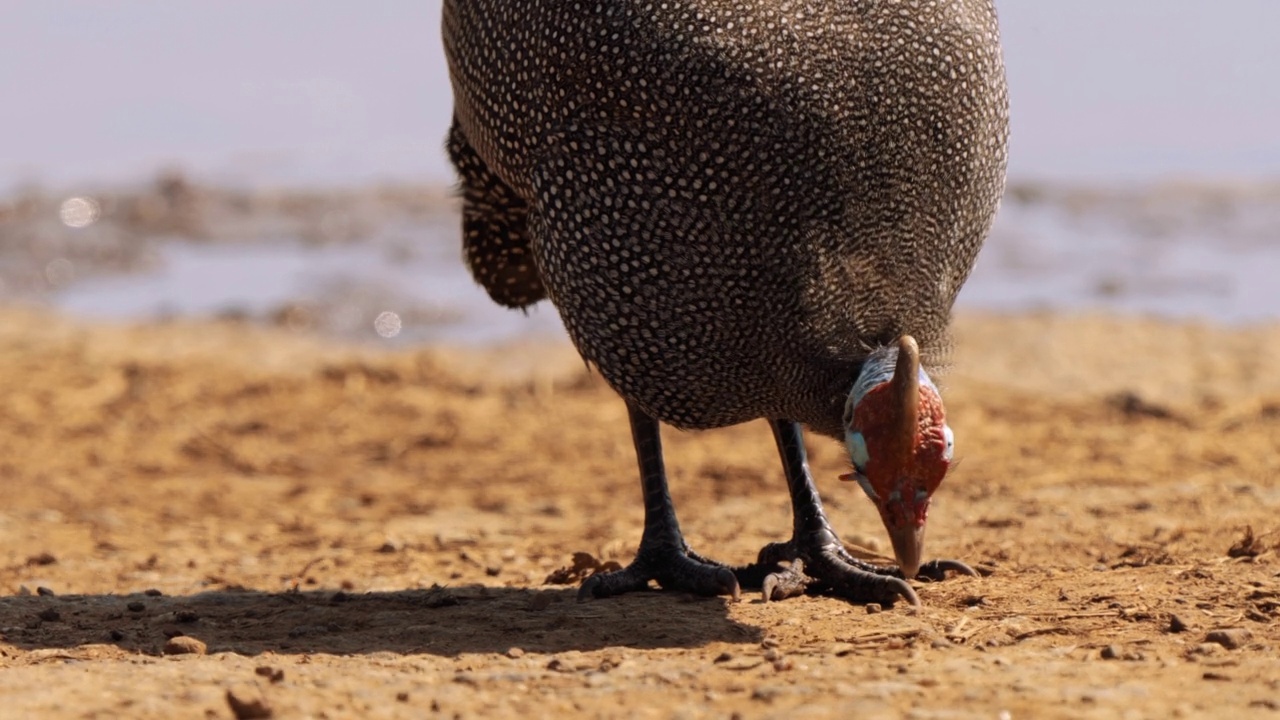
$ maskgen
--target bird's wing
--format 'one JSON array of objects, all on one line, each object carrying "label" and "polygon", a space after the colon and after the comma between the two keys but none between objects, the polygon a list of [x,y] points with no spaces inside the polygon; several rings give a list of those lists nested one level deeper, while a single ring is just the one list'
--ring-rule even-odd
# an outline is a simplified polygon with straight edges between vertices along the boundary
[{"label": "bird's wing", "polygon": [[471,145],[455,119],[450,131],[447,144],[448,153],[460,177],[463,199],[463,244],[465,261],[476,281],[483,286],[495,302],[512,308],[523,308],[547,298],[534,258],[527,224],[528,204],[493,173]]}]

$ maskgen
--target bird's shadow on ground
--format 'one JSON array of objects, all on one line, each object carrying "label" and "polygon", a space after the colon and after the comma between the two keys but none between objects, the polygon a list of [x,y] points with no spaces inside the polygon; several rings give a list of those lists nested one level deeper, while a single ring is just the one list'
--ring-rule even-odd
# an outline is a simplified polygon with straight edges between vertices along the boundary
[{"label": "bird's shadow on ground", "polygon": [[696,647],[712,642],[755,643],[762,639],[762,630],[729,619],[727,599],[694,597],[677,593],[645,592],[579,604],[575,589],[528,589],[476,586],[359,594],[329,591],[267,593],[254,591],[216,591],[187,596],[119,595],[15,596],[0,598],[0,640],[25,650],[68,648],[107,643],[129,651],[157,655],[171,636],[187,635],[206,643],[209,653],[227,651],[250,655],[266,652],[353,654],[388,652],[456,656],[460,654],[506,652],[513,648],[540,653],[595,650],[613,647],[657,648]]}]

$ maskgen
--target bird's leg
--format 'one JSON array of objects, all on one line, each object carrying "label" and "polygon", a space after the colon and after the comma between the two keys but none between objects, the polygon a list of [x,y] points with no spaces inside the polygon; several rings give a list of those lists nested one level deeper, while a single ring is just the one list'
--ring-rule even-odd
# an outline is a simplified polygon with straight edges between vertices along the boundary
[{"label": "bird's leg", "polygon": [[733,571],[721,564],[704,559],[690,550],[682,535],[667,485],[658,421],[627,402],[633,439],[639,466],[645,505],[645,524],[639,549],[635,558],[627,567],[617,571],[593,575],[584,581],[579,591],[578,599],[601,598],[647,588],[650,580],[656,581],[662,588],[680,590],[703,595],[730,595],[739,598],[739,585]]},{"label": "bird's leg", "polygon": [[[918,598],[897,568],[882,568],[854,558],[845,550],[826,517],[808,466],[800,426],[792,420],[770,420],[771,426],[784,467],[793,507],[793,537],[789,542],[772,544],[762,549],[756,564],[737,572],[744,585],[763,574],[763,579],[756,583],[763,588],[765,600],[777,600],[808,592],[832,594],[857,602],[891,603],[900,596],[914,605],[919,604]],[[941,579],[947,570],[974,573],[967,566],[950,560],[926,564],[920,575],[930,579]]]}]

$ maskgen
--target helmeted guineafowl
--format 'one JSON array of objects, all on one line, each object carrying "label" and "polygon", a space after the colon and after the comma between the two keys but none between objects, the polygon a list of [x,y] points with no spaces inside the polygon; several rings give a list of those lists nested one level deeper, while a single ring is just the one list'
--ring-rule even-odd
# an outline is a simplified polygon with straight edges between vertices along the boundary
[{"label": "helmeted guineafowl", "polygon": [[[627,569],[588,578],[580,595],[602,597],[648,586],[737,595],[740,586],[763,586],[767,600],[807,591],[832,593],[857,601],[919,600],[904,579],[969,568],[952,560],[921,565],[921,542],[930,498],[948,470],[953,443],[937,389],[921,366],[933,367],[945,354],[950,310],[990,227],[1004,184],[1009,110],[993,0],[445,0],[443,29],[456,106],[447,148],[462,181],[465,260],[495,301],[519,309],[549,297],[578,350],[627,402],[647,511],[639,554]],[[667,490],[658,422],[682,428],[714,428],[760,418],[771,422],[795,509],[792,540],[765,547],[755,565],[731,568],[698,556],[684,543]],[[850,557],[827,522],[807,465],[800,425],[846,442],[859,484],[878,507],[891,538],[900,568],[878,568]]]}]

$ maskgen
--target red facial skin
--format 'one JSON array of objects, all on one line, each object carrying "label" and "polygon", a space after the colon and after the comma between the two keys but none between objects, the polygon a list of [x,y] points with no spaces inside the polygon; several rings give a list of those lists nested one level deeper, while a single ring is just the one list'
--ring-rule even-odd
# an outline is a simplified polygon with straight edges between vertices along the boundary
[{"label": "red facial skin", "polygon": [[935,390],[923,384],[920,388],[919,423],[912,454],[904,458],[893,456],[891,435],[895,427],[893,419],[897,411],[893,404],[890,383],[885,382],[869,390],[855,408],[852,427],[863,434],[870,458],[863,472],[879,499],[876,503],[886,527],[891,533],[907,526],[922,530],[926,520],[931,497],[947,473],[950,463],[945,457],[946,441],[943,430],[945,426],[945,411],[941,399]]}]

